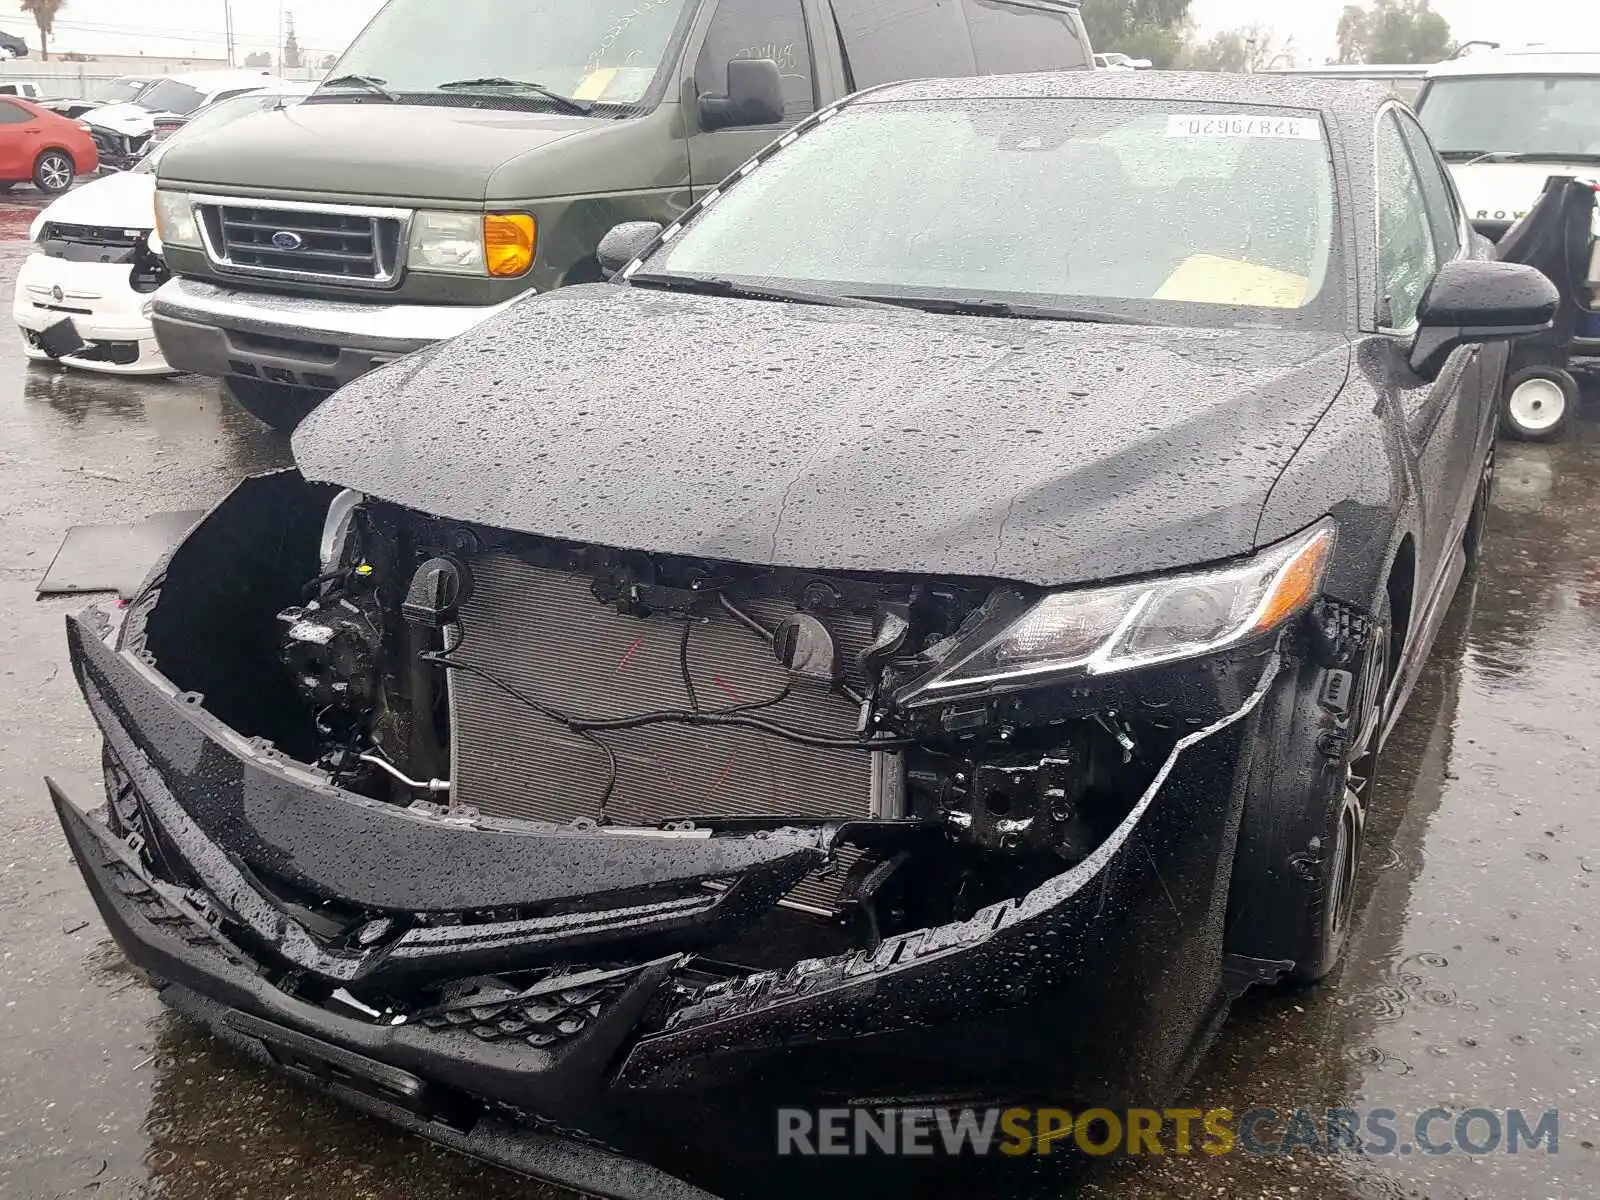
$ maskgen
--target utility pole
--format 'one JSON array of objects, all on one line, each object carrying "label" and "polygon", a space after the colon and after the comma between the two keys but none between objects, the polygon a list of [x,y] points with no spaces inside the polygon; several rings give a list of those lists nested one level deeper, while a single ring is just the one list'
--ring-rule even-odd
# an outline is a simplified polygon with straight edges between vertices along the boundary
[{"label": "utility pole", "polygon": [[235,46],[234,27],[232,9],[232,0],[223,0],[225,20],[225,38],[227,59],[229,67],[233,67],[235,63]]}]

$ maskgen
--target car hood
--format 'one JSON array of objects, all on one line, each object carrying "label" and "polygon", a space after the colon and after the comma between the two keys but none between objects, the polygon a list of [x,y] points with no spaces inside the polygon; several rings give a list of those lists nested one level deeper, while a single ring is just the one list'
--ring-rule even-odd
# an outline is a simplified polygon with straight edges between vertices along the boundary
[{"label": "car hood", "polygon": [[381,197],[483,201],[495,171],[512,160],[580,133],[617,127],[614,120],[553,113],[381,103],[311,102],[245,117],[211,133],[183,139],[160,161],[160,182],[223,189],[234,187],[285,192],[348,192]]},{"label": "car hood", "polygon": [[938,316],[909,311],[829,308],[677,295],[599,284],[529,298],[463,336],[363,377],[328,400],[300,427],[293,444],[303,474],[447,518],[604,546],[801,568],[926,573],[1065,585],[1221,559],[1251,551],[1268,491],[1347,379],[1350,344],[1336,333],[1168,329]]},{"label": "car hood", "polygon": [[42,220],[66,224],[148,230],[154,227],[154,176],[134,171],[105,175],[81,185],[58,198],[43,211]]},{"label": "car hood", "polygon": [[[1451,172],[1459,188],[1469,221],[1506,222],[1520,220],[1537,202],[1551,176],[1574,176],[1590,183],[1600,183],[1600,166],[1590,163],[1564,163],[1552,161],[1537,163],[1485,163],[1452,165]],[[1600,233],[1600,213],[1597,213],[1597,233]]]},{"label": "car hood", "polygon": [[155,125],[155,114],[135,104],[125,103],[93,108],[85,112],[77,119],[89,124],[118,133],[136,137],[153,132]]}]

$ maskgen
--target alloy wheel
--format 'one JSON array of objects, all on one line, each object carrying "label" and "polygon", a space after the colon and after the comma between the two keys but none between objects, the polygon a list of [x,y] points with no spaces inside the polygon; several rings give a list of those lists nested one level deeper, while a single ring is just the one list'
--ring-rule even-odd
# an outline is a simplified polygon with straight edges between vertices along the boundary
[{"label": "alloy wheel", "polygon": [[65,190],[71,184],[73,176],[72,167],[62,155],[52,154],[47,156],[39,163],[39,173],[46,190],[55,191]]}]

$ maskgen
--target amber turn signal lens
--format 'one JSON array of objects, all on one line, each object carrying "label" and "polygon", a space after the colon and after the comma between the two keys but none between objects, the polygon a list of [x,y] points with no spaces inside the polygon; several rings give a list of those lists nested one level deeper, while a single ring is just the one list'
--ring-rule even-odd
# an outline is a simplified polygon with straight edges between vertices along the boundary
[{"label": "amber turn signal lens", "polygon": [[531,268],[535,256],[536,236],[536,223],[532,216],[524,214],[491,214],[483,218],[483,237],[488,273],[494,277],[507,278],[521,276]]},{"label": "amber turn signal lens", "polygon": [[1256,630],[1263,631],[1275,628],[1290,617],[1310,606],[1317,594],[1334,545],[1334,533],[1325,528],[1314,537],[1279,570],[1261,607],[1255,625]]}]

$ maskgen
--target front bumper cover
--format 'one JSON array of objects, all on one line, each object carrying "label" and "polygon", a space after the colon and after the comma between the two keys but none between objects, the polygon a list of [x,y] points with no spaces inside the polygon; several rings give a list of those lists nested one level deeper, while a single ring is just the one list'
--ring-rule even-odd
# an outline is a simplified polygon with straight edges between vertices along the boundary
[{"label": "front bumper cover", "polygon": [[[131,789],[186,880],[157,877],[139,856],[140,835],[125,841],[51,785],[51,797],[95,901],[127,957],[163,982],[163,997],[246,1051],[435,1140],[519,1171],[604,1197],[771,1193],[777,1107],[916,1098],[963,1103],[1161,1103],[1188,1072],[1227,1003],[1222,932],[1254,713],[1277,671],[1275,662],[1239,711],[1183,740],[1121,828],[1086,862],[1021,898],[984,909],[967,922],[890,938],[876,949],[709,985],[692,968],[692,950],[756,919],[829,852],[837,827],[694,838],[584,832],[399,809],[342,792],[263,745],[239,738],[133,654],[113,652],[84,621],[68,620],[73,666],[109,748],[111,800]],[[326,997],[346,985],[400,995],[413,984],[507,970],[571,970],[575,964],[607,973],[606,992],[572,1032],[526,1036],[530,1009],[463,1010],[393,1024]],[[270,878],[379,911],[479,913],[475,923],[418,925],[409,934],[362,950],[318,936],[262,881]],[[565,916],[501,921],[487,910],[560,904],[581,895],[590,906]],[[735,885],[693,902],[658,900],[661,887],[717,877]],[[319,987],[293,992],[285,981],[309,979]]]}]

